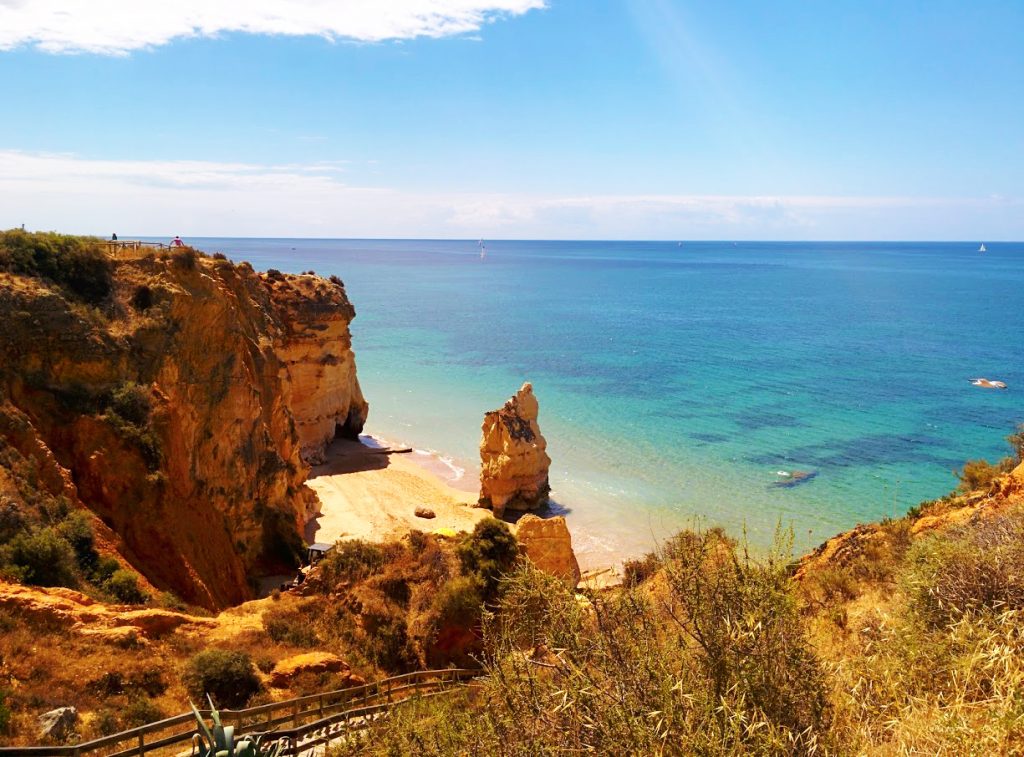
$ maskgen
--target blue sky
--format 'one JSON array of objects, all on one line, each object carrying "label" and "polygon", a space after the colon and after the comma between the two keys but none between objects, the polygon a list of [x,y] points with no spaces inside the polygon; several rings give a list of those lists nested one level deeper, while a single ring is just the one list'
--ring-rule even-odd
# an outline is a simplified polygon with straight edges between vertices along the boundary
[{"label": "blue sky", "polygon": [[67,0],[32,0],[17,6],[0,2],[0,225],[121,234],[727,239],[1023,239],[1024,218],[1024,2],[702,2],[658,0],[354,0],[342,11],[326,0],[180,1],[154,12],[128,0],[96,0],[84,13]]}]

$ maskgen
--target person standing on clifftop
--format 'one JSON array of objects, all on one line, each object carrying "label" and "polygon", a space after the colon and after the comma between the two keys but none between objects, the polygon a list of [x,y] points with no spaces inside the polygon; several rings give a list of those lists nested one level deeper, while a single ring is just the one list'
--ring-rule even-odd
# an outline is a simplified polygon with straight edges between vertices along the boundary
[{"label": "person standing on clifftop", "polygon": [[180,237],[176,235],[172,241],[171,240],[170,246],[175,247],[183,247],[184,243]]},{"label": "person standing on clifftop", "polygon": [[115,233],[113,233],[111,237],[111,241],[117,241],[118,239],[117,234]]}]

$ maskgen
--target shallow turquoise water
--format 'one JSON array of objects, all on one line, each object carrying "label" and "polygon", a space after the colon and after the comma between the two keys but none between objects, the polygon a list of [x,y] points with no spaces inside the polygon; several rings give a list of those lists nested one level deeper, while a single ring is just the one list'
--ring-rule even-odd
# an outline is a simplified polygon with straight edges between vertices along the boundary
[{"label": "shallow turquoise water", "polygon": [[[1000,457],[1008,451],[1002,438],[1024,417],[1024,244],[988,244],[987,254],[977,254],[977,243],[960,244],[488,242],[486,260],[480,260],[476,241],[190,239],[194,245],[267,267],[342,277],[359,314],[352,327],[360,379],[371,406],[369,431],[386,439],[440,452],[475,480],[481,414],[500,405],[525,380],[532,381],[541,404],[541,427],[550,445],[553,497],[568,516],[583,563],[594,565],[648,549],[654,540],[699,518],[739,531],[744,527],[754,545],[767,545],[778,522],[793,526],[799,549],[859,522],[901,513],[920,500],[940,496],[956,485],[951,470],[970,457]],[[817,470],[817,477],[795,488],[772,488],[778,470]],[[975,375],[1006,380],[1008,391],[977,390],[966,381]]]}]

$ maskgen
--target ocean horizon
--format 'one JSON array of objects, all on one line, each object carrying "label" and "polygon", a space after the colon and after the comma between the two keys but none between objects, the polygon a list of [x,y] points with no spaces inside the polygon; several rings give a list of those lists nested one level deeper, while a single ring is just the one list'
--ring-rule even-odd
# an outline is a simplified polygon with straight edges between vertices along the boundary
[{"label": "ocean horizon", "polygon": [[[995,460],[1010,452],[1003,439],[1024,418],[1023,317],[1018,306],[1024,280],[1024,243],[976,242],[668,242],[485,240],[483,258],[478,240],[191,238],[186,243],[267,269],[340,276],[358,313],[351,327],[360,381],[371,408],[366,432],[389,443],[412,446],[455,486],[474,490],[479,469],[478,446],[483,412],[499,407],[525,380],[534,383],[550,455],[553,511],[566,514],[582,566],[597,567],[642,553],[681,527],[721,525],[759,550],[769,546],[779,525],[793,530],[798,552],[858,523],[899,515],[922,500],[938,498],[957,486],[953,470],[974,457]],[[967,381],[978,376],[1006,381],[1006,391],[976,388]],[[778,486],[797,470],[814,475],[795,487]]]}]

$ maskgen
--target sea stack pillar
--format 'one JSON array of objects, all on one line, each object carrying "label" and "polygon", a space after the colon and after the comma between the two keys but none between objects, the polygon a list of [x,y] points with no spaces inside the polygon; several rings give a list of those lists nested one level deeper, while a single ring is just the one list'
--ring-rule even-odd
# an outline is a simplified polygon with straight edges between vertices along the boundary
[{"label": "sea stack pillar", "polygon": [[546,452],[546,442],[540,431],[537,421],[540,406],[528,381],[499,409],[485,413],[480,447],[481,459],[481,476],[480,505],[492,509],[496,517],[501,517],[507,507],[516,510],[534,510],[546,504],[550,490],[548,476],[550,460]]}]

